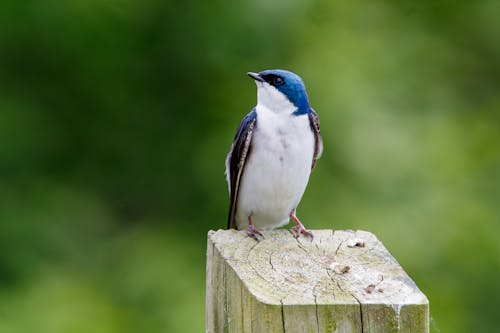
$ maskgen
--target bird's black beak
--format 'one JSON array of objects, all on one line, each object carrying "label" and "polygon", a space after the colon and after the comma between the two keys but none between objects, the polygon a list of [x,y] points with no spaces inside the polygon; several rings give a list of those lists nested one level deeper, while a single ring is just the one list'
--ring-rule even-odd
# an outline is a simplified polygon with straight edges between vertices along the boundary
[{"label": "bird's black beak", "polygon": [[253,79],[257,81],[264,82],[266,81],[257,73],[251,72],[247,72],[247,75]]}]

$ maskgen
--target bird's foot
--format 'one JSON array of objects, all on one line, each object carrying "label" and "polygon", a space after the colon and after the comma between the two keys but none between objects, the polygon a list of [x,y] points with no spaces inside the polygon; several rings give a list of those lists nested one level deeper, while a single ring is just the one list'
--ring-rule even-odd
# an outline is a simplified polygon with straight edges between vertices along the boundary
[{"label": "bird's foot", "polygon": [[290,229],[297,239],[301,234],[312,239],[314,239],[314,236],[312,232],[306,229],[305,229],[303,225],[296,225]]},{"label": "bird's foot", "polygon": [[292,220],[295,224],[295,226],[290,229],[291,231],[295,236],[297,238],[301,235],[308,237],[312,240],[314,237],[313,233],[305,228],[303,224],[300,221],[295,214],[295,208],[290,214],[291,221]]},{"label": "bird's foot", "polygon": [[249,223],[247,229],[247,235],[252,238],[259,242],[260,241],[264,238],[263,234],[259,231],[257,230],[253,224]]}]

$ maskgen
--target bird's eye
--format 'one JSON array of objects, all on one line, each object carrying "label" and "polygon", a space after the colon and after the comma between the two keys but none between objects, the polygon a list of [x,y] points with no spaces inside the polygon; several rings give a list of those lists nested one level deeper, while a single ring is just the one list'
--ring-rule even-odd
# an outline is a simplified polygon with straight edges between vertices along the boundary
[{"label": "bird's eye", "polygon": [[280,76],[275,76],[272,81],[273,85],[275,86],[279,86],[283,84],[284,84],[284,82],[283,78],[279,77]]}]

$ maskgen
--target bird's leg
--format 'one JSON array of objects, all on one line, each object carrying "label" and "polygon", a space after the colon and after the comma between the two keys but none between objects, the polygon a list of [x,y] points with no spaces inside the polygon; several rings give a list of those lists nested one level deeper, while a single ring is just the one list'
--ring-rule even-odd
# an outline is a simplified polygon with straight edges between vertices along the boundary
[{"label": "bird's leg", "polygon": [[311,231],[307,230],[297,217],[296,214],[296,210],[295,208],[291,211],[290,216],[291,220],[295,223],[295,226],[291,228],[291,230],[295,235],[297,238],[301,234],[312,239],[314,238],[314,237]]},{"label": "bird's leg", "polygon": [[255,239],[257,241],[259,241],[264,237],[262,233],[256,229],[252,222],[251,215],[248,217],[248,221],[247,234],[248,236]]}]

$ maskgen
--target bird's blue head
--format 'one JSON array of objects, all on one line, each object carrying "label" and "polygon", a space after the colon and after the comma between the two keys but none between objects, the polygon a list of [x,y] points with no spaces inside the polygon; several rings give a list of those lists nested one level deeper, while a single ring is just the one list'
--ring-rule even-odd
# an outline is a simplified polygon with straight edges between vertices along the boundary
[{"label": "bird's blue head", "polygon": [[294,73],[284,70],[276,69],[274,70],[267,70],[257,73],[249,72],[248,75],[258,82],[266,83],[277,90],[285,96],[290,103],[298,109],[293,113],[297,115],[310,113],[310,108],[308,98],[303,81],[299,76]]}]

